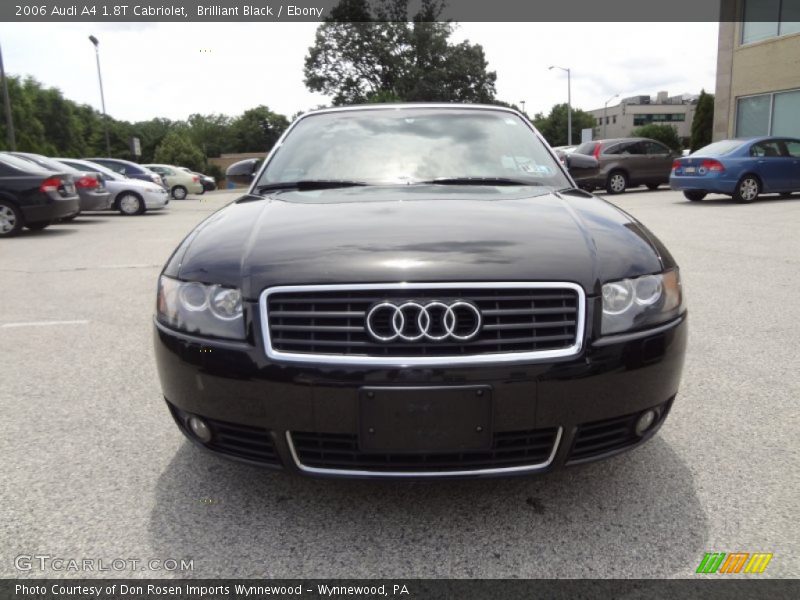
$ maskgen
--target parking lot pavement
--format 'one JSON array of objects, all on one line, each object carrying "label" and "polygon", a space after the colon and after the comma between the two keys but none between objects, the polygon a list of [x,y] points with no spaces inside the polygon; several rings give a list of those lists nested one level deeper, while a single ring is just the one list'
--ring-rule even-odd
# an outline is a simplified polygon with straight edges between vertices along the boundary
[{"label": "parking lot pavement", "polygon": [[237,464],[201,452],[182,438],[163,405],[153,357],[152,324],[157,274],[175,246],[198,221],[236,196],[225,190],[170,203],[168,210],[133,218],[104,213],[0,242],[0,409],[2,413],[0,504],[0,576],[74,576],[80,573],[14,569],[16,556],[40,554],[64,558],[194,559],[193,572],[94,572],[90,576],[485,577],[691,577],[706,551],[772,552],[775,556],[762,577],[798,577],[800,569],[797,483],[800,479],[798,399],[800,395],[800,321],[795,313],[800,295],[800,197],[738,205],[722,198],[689,204],[675,191],[635,192],[608,198],[640,219],[667,244],[681,266],[690,309],[690,341],[681,392],[662,431],[644,447],[610,460],[539,477],[452,482],[399,483],[302,479]]}]

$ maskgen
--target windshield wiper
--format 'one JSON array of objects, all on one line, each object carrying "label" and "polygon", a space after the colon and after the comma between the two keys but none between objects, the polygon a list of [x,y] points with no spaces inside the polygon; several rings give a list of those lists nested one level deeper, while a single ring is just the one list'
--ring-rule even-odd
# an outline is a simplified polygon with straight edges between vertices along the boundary
[{"label": "windshield wiper", "polygon": [[543,184],[537,181],[498,177],[444,177],[431,180],[416,182],[423,184],[446,185],[476,185],[499,186],[542,186]]},{"label": "windshield wiper", "polygon": [[255,190],[259,193],[270,191],[289,190],[307,191],[311,190],[332,189],[345,187],[364,186],[370,185],[365,182],[349,180],[299,180],[288,182],[280,182],[258,186]]}]

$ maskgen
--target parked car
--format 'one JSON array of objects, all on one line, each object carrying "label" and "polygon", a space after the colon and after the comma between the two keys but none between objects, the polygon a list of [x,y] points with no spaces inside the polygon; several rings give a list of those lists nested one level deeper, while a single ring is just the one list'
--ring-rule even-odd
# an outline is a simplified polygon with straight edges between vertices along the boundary
[{"label": "parked car", "polygon": [[777,193],[787,196],[800,190],[800,139],[784,137],[756,137],[747,139],[731,139],[715,142],[698,150],[687,157],[675,159],[670,178],[670,187],[675,190],[681,190],[689,201],[701,201],[709,192],[730,195],[735,201],[743,203],[754,202],[762,193]]},{"label": "parked car", "polygon": [[186,167],[179,167],[179,169],[187,173],[198,176],[203,187],[203,192],[199,192],[202,194],[206,191],[214,191],[217,187],[216,180],[212,177],[201,173],[192,171]]},{"label": "parked car", "polygon": [[169,195],[166,188],[153,182],[125,177],[101,165],[79,159],[63,158],[56,158],[58,162],[77,169],[94,169],[100,172],[105,179],[107,187],[111,195],[111,201],[110,208],[127,216],[144,214],[147,210],[158,210],[164,208],[169,202]]},{"label": "parked car", "polygon": [[11,237],[18,234],[23,227],[33,230],[44,229],[57,220],[71,217],[80,211],[80,201],[70,175],[65,172],[54,172],[43,168],[35,164],[6,153],[0,153],[0,237]]},{"label": "parked car", "polygon": [[109,169],[127,177],[147,181],[166,186],[161,176],[141,165],[127,160],[111,158],[84,158],[83,160],[102,165]]},{"label": "parked car", "polygon": [[18,152],[8,152],[16,157],[29,161],[47,170],[58,172],[65,172],[72,176],[74,184],[80,199],[80,211],[84,212],[108,210],[111,204],[111,195],[106,186],[103,178],[97,169],[75,168],[60,163],[52,159],[38,154]]},{"label": "parked car", "polygon": [[183,171],[179,167],[171,165],[155,164],[150,164],[145,166],[163,177],[166,183],[168,189],[174,199],[179,200],[185,199],[189,193],[197,194],[201,194],[205,191],[200,179],[197,175]]},{"label": "parked car", "polygon": [[673,160],[678,155],[658,141],[646,138],[622,138],[587,142],[578,146],[573,153],[596,157],[599,166],[592,168],[571,168],[570,172],[579,187],[591,191],[597,188],[604,188],[610,194],[619,194],[629,188],[644,185],[654,191],[659,185],[668,183]]},{"label": "parked car", "polygon": [[316,110],[294,121],[254,180],[252,162],[229,166],[227,178],[250,185],[248,193],[199,225],[181,242],[159,276],[155,328],[155,356],[164,396],[180,430],[207,450],[254,464],[318,476],[397,478],[467,477],[537,473],[605,457],[642,444],[663,424],[677,394],[688,332],[677,264],[663,244],[631,216],[607,202],[579,190],[533,126],[518,111],[498,106],[439,104],[375,105]]}]

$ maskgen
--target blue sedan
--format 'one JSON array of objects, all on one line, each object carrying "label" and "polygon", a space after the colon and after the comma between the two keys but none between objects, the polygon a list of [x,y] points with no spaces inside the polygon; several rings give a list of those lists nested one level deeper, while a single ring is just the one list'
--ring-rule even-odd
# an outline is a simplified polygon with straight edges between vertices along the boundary
[{"label": "blue sedan", "polygon": [[673,162],[669,183],[672,190],[681,190],[689,201],[700,201],[709,193],[718,193],[732,196],[735,201],[745,203],[754,201],[763,193],[777,193],[787,196],[793,192],[800,191],[800,140],[782,137],[760,137],[756,138],[724,140],[713,143]]}]

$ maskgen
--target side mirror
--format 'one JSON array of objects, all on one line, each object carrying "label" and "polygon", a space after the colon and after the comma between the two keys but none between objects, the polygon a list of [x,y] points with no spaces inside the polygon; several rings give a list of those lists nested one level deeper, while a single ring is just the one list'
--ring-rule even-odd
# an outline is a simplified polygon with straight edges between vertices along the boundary
[{"label": "side mirror", "polygon": [[236,184],[248,186],[251,184],[257,171],[261,165],[262,159],[252,158],[234,163],[227,168],[226,173],[227,180]]},{"label": "side mirror", "polygon": [[565,154],[565,162],[568,170],[572,171],[574,169],[596,169],[599,165],[598,159],[593,156],[578,154],[574,153]]}]

